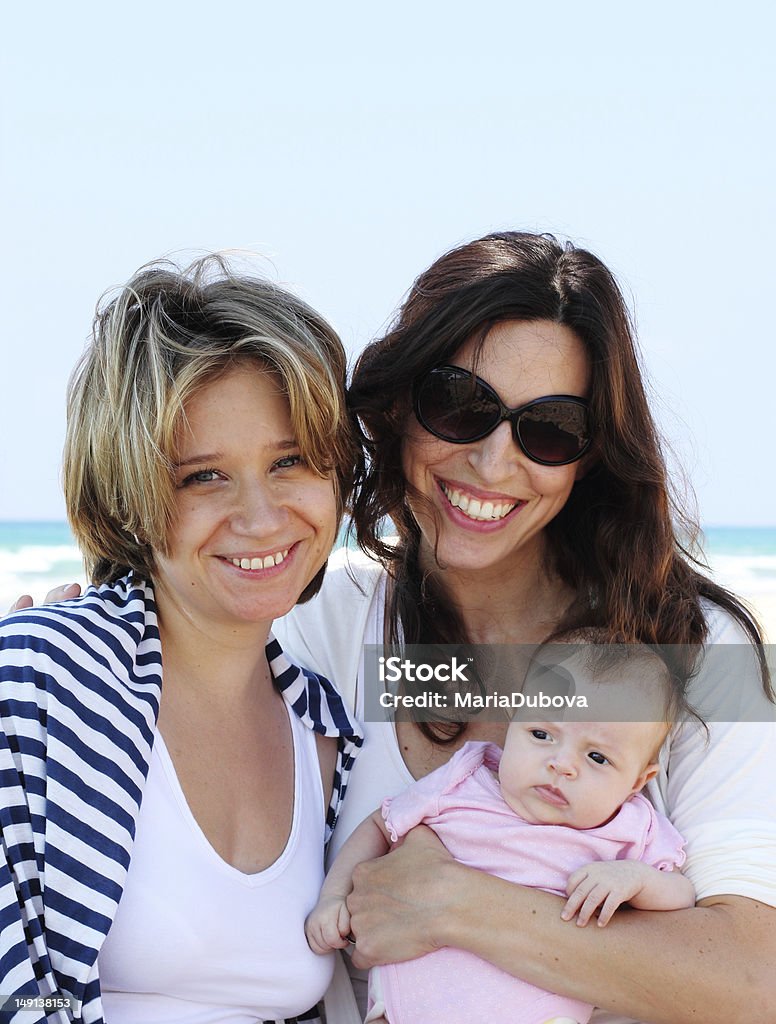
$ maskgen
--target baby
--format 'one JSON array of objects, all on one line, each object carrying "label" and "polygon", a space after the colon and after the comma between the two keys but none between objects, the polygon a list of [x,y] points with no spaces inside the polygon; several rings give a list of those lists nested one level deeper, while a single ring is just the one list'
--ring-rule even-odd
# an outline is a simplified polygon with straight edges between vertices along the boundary
[{"label": "baby", "polygon": [[[611,721],[569,719],[553,722],[515,718],[509,725],[504,750],[483,742],[467,742],[449,762],[384,803],[352,833],[329,870],[317,905],[307,919],[306,932],[311,948],[320,954],[346,945],[351,925],[346,903],[356,864],[383,854],[416,824],[430,825],[455,859],[507,879],[567,897],[560,917],[584,927],[596,913],[598,926],[605,926],[621,903],[648,910],[676,910],[695,904],[694,886],[678,869],[684,861],[683,840],[667,819],[659,815],[639,792],[658,771],[657,755],[667,734],[674,701],[670,676],[659,655],[640,645],[601,646],[585,643],[541,648],[528,673],[523,693],[558,691],[558,683],[587,698],[590,715],[603,708]],[[370,1008],[366,1020],[375,1024],[468,1024],[479,1020],[494,1024],[586,1024],[594,1007],[537,988],[462,950],[445,948],[415,960],[374,968],[370,974]]]}]

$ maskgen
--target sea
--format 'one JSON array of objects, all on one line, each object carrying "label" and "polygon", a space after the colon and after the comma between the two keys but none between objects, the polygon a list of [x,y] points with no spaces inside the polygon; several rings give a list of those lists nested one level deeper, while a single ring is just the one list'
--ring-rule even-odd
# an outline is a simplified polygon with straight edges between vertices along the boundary
[{"label": "sea", "polygon": [[[52,587],[64,583],[76,582],[84,584],[85,580],[80,554],[66,522],[29,521],[25,522],[0,521],[0,614],[6,611],[19,595],[31,594],[36,602],[41,602]],[[776,527],[709,526],[703,530],[705,559],[715,580],[746,599],[766,618],[770,618],[776,605]],[[769,638],[776,639],[768,621]]]}]

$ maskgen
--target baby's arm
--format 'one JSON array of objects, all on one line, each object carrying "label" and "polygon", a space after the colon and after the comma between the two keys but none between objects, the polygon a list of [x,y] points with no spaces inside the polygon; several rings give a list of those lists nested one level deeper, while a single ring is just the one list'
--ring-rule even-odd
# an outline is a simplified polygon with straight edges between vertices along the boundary
[{"label": "baby's arm", "polygon": [[328,873],[322,887],[318,902],[305,922],[305,930],[308,943],[315,953],[324,954],[333,949],[345,948],[350,930],[350,915],[347,909],[346,900],[352,888],[352,875],[357,865],[385,854],[390,848],[390,837],[383,820],[381,812],[377,810],[364,820],[353,832],[342,847]]},{"label": "baby's arm", "polygon": [[690,880],[678,870],[662,871],[638,860],[595,861],[575,871],[568,879],[567,888],[568,899],[560,916],[566,921],[578,914],[577,925],[585,926],[599,907],[598,926],[605,926],[622,903],[627,902],[634,908],[645,910],[677,910],[695,906],[695,890]]}]

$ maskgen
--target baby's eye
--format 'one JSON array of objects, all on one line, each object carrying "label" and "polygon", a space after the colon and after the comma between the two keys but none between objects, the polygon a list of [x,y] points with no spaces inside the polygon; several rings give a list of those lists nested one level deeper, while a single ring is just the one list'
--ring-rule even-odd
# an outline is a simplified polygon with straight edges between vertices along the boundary
[{"label": "baby's eye", "polygon": [[545,740],[549,738],[549,733],[544,730],[538,729],[531,729],[531,735],[535,738],[539,740]]},{"label": "baby's eye", "polygon": [[608,764],[610,763],[607,757],[601,753],[596,751],[588,753],[588,757],[597,764],[602,765]]}]

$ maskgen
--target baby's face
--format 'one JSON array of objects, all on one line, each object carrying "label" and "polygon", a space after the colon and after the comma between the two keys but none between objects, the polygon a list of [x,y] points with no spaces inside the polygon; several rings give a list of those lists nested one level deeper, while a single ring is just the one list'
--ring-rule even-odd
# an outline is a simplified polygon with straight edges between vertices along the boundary
[{"label": "baby's face", "polygon": [[516,721],[510,725],[499,769],[499,777],[502,795],[511,808],[528,822],[539,824],[561,824],[580,829],[594,828],[608,821],[630,795],[639,791],[657,771],[657,765],[651,759],[666,731],[665,723],[647,722],[568,722]]}]

